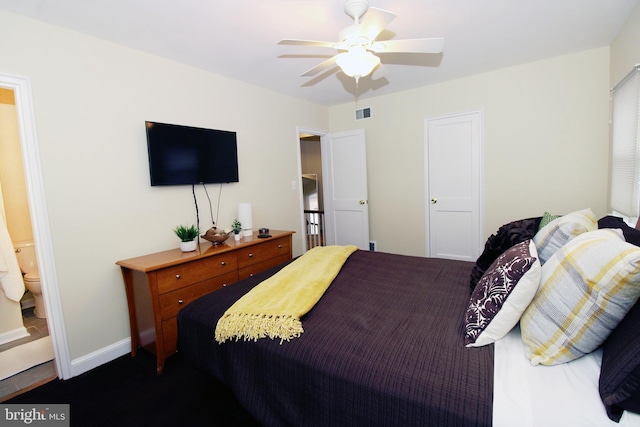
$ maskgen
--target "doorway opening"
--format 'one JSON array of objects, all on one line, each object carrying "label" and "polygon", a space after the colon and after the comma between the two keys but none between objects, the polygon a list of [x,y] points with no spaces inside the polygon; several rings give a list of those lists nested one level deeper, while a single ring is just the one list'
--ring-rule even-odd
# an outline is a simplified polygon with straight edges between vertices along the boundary
[{"label": "doorway opening", "polygon": [[[0,347],[3,363],[0,372],[0,397],[28,389],[31,385],[55,378],[54,354],[45,309],[39,292],[41,288],[33,245],[35,240],[32,225],[22,151],[15,92],[13,89],[0,87],[0,218],[3,222],[0,226],[4,227],[3,236],[11,241],[9,246],[13,245],[18,266],[13,274],[20,276],[20,269],[32,279],[19,302],[8,300],[3,292],[0,296],[3,309],[0,319],[0,335],[5,337]],[[17,324],[26,332],[18,336],[12,333]]]},{"label": "doorway opening", "polygon": [[299,140],[300,158],[301,168],[301,184],[303,203],[303,210],[306,250],[312,249],[313,247],[326,245],[325,231],[326,233],[323,188],[322,160],[321,139],[320,135],[315,135],[304,133],[299,133]]},{"label": "doorway opening", "polygon": [[29,211],[31,219],[43,297],[47,315],[47,327],[53,347],[55,369],[57,376],[61,379],[72,378],[71,363],[67,341],[66,334],[54,260],[54,255],[42,174],[41,169],[30,83],[29,78],[0,73],[0,87],[13,90],[22,152],[24,160],[23,168],[25,177],[29,204]]}]

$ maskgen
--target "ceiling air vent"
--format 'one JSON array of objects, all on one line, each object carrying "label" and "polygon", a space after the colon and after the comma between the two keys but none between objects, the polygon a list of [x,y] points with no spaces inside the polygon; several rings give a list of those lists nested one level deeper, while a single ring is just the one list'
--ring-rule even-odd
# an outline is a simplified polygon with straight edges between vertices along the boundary
[{"label": "ceiling air vent", "polygon": [[366,108],[362,109],[356,110],[356,120],[366,119],[371,117],[371,109],[369,108]]}]

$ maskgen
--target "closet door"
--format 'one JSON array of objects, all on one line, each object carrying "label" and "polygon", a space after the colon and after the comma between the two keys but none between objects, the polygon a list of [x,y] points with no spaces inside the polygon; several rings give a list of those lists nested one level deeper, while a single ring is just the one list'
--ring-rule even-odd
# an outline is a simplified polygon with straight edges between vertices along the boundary
[{"label": "closet door", "polygon": [[426,250],[427,256],[471,261],[475,261],[481,252],[482,196],[482,148],[481,111],[426,119],[425,124],[425,142],[426,214]]}]

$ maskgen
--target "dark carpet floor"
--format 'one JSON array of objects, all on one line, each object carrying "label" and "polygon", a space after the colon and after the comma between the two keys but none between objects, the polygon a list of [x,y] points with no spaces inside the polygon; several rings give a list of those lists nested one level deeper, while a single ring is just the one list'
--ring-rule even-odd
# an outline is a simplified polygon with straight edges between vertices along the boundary
[{"label": "dark carpet floor", "polygon": [[45,404],[70,403],[70,418],[72,427],[97,426],[218,426],[259,427],[258,423],[243,409],[227,387],[190,366],[182,360],[179,353],[167,359],[163,375],[157,376],[155,370],[155,357],[144,350],[139,350],[135,358],[126,355],[83,374],[65,381],[57,379],[5,402],[19,404]]}]

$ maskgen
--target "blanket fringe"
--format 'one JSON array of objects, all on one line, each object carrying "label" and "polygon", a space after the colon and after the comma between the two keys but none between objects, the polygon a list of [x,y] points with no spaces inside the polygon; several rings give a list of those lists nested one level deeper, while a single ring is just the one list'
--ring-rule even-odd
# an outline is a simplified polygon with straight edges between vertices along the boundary
[{"label": "blanket fringe", "polygon": [[299,337],[303,332],[302,322],[293,316],[289,315],[274,315],[260,314],[238,313],[226,314],[219,320],[215,332],[215,338],[218,343],[222,343],[233,338],[237,341],[242,338],[246,341],[257,341],[258,339],[268,337],[272,339],[276,338],[280,338],[280,345],[284,340],[289,341],[293,338]]}]

